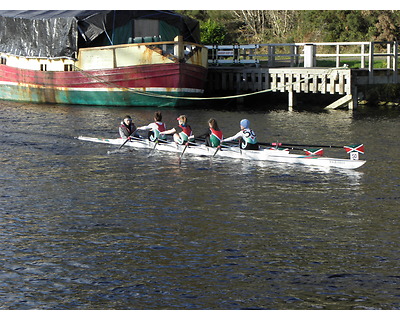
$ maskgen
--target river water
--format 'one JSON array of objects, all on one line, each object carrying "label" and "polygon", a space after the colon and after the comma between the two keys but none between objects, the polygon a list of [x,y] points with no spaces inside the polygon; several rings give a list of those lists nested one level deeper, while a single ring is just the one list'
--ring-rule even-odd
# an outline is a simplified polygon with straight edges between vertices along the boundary
[{"label": "river water", "polygon": [[[209,118],[215,116],[226,136],[236,134],[241,118],[248,118],[261,141],[340,145],[351,143],[364,143],[367,163],[359,169],[350,171],[324,170],[296,165],[250,163],[238,160],[213,159],[185,156],[179,166],[178,155],[127,149],[77,140],[78,135],[116,138],[119,121],[128,113],[139,126],[152,122],[153,109],[106,108],[42,105],[0,102],[0,202],[0,252],[1,258],[0,309],[213,309],[233,310],[245,309],[400,309],[400,252],[399,193],[400,189],[399,140],[400,109],[361,107],[356,111],[288,111],[281,109],[258,111],[179,110],[162,109],[165,122],[171,128],[180,112],[187,115],[195,133],[203,131]],[[348,157],[343,150],[325,150],[328,156]]]}]

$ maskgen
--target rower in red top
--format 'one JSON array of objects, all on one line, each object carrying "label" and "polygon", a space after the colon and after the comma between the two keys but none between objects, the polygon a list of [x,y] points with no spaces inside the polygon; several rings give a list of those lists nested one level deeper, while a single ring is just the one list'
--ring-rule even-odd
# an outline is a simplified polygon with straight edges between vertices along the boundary
[{"label": "rower in red top", "polygon": [[196,139],[205,139],[205,142],[206,146],[217,147],[221,144],[221,142],[223,139],[223,134],[221,130],[219,128],[217,122],[214,118],[210,118],[208,122],[209,128],[206,133],[193,137]]},{"label": "rower in red top", "polygon": [[153,141],[153,142],[158,140],[159,139],[165,140],[165,136],[160,134],[160,132],[166,131],[166,127],[165,123],[162,122],[162,115],[160,111],[156,111],[154,114],[154,122],[149,124],[146,126],[142,126],[137,128],[137,130],[149,130],[148,136],[149,140]]},{"label": "rower in red top", "polygon": [[184,144],[188,142],[194,142],[192,130],[190,126],[187,122],[187,118],[185,115],[181,115],[177,118],[178,124],[178,128],[172,128],[172,129],[161,132],[159,133],[162,135],[169,134],[173,134],[173,138],[176,143],[179,144]]}]

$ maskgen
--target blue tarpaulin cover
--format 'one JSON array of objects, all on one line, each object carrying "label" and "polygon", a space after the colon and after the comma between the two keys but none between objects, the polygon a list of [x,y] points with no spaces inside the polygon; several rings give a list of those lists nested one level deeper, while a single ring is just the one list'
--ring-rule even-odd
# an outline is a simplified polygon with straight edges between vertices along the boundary
[{"label": "blue tarpaulin cover", "polygon": [[[134,31],[134,20],[157,20],[164,24],[162,29],[165,29],[165,24],[170,25],[173,32],[183,36],[185,41],[200,43],[200,34],[198,21],[171,11],[150,10],[35,10],[0,10],[0,52],[8,53],[20,56],[39,57],[74,57],[79,48],[117,43],[106,43],[114,39],[114,33],[118,31],[122,34],[115,36],[119,44],[129,42],[129,38],[137,36]],[[163,37],[163,41],[174,40]],[[174,35],[169,31],[168,36]],[[145,34],[141,36],[150,36]]]}]

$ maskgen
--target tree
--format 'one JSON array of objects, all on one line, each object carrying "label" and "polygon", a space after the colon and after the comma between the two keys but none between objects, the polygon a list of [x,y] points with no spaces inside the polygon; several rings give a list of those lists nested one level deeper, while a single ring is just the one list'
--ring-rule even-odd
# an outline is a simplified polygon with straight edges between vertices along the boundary
[{"label": "tree", "polygon": [[390,11],[383,11],[378,17],[375,25],[377,32],[377,36],[374,38],[378,41],[393,41],[397,39],[398,37],[398,33],[396,25]]},{"label": "tree", "polygon": [[261,42],[265,40],[265,36],[267,27],[266,10],[235,10],[233,12],[236,18],[243,22],[241,29],[242,35],[246,38],[252,38],[256,42]]},{"label": "tree", "polygon": [[275,39],[280,40],[284,40],[296,25],[297,20],[298,12],[293,10],[268,10],[265,14],[270,28]]},{"label": "tree", "polygon": [[188,10],[180,12],[189,15],[200,21],[203,42],[207,44],[260,43],[311,42],[370,41],[392,41],[400,38],[400,11],[396,10]]},{"label": "tree", "polygon": [[227,32],[225,26],[219,23],[214,20],[209,19],[206,21],[201,23],[200,26],[201,38],[201,42],[204,44],[216,44],[220,45],[225,43],[225,40]]},{"label": "tree", "polygon": [[236,18],[242,22],[241,32],[242,30],[242,36],[248,39],[251,38],[251,42],[263,42],[267,41],[284,42],[296,25],[298,15],[298,11],[292,10],[237,10],[233,11]]}]

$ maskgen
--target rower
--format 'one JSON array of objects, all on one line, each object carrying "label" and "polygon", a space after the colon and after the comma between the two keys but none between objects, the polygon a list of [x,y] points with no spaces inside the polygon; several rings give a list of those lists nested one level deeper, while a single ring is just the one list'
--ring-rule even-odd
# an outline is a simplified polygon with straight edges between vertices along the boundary
[{"label": "rower", "polygon": [[227,142],[237,140],[239,140],[239,145],[241,149],[252,150],[258,150],[259,146],[257,140],[256,135],[253,130],[250,129],[250,121],[246,119],[242,119],[240,122],[240,126],[241,130],[238,133],[231,137],[226,138],[221,142]]},{"label": "rower", "polygon": [[161,135],[160,132],[166,131],[166,127],[165,123],[162,122],[162,115],[160,111],[156,111],[154,114],[154,122],[149,124],[146,126],[142,126],[136,129],[139,130],[149,130],[148,134],[148,138],[149,140],[154,142],[158,140],[158,139],[165,140],[165,135]]},{"label": "rower", "polygon": [[119,127],[119,133],[121,138],[126,139],[133,137],[140,137],[137,133],[137,129],[135,125],[132,120],[131,116],[130,115],[126,115],[121,123]]},{"label": "rower", "polygon": [[187,118],[185,115],[181,115],[177,118],[178,124],[178,128],[172,128],[172,129],[160,132],[161,135],[172,134],[173,134],[173,138],[176,144],[184,144],[188,142],[194,142],[192,130],[190,126],[187,122]]},{"label": "rower", "polygon": [[221,142],[223,139],[223,134],[221,130],[219,128],[217,122],[214,118],[210,118],[208,122],[209,127],[207,131],[207,132],[204,133],[198,136],[191,136],[195,139],[205,139],[205,145],[208,146],[212,147],[216,147],[220,146]]}]

